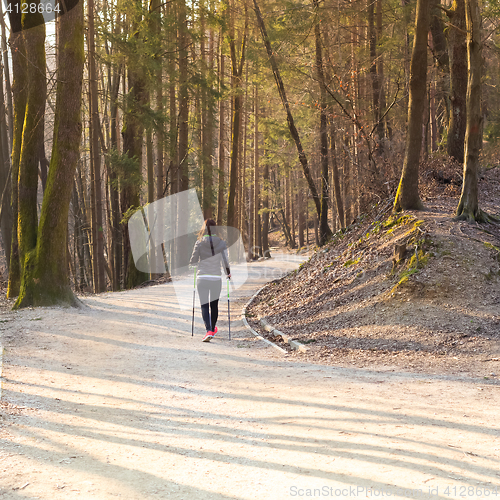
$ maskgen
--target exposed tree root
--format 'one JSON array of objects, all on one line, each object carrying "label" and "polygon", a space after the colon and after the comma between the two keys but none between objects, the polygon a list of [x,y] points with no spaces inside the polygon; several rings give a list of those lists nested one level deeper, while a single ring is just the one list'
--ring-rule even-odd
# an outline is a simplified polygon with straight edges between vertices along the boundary
[{"label": "exposed tree root", "polygon": [[474,211],[465,209],[460,211],[459,214],[457,209],[457,215],[451,220],[456,221],[462,221],[464,220],[470,223],[474,222],[481,223],[500,223],[500,218],[489,214],[480,209]]}]

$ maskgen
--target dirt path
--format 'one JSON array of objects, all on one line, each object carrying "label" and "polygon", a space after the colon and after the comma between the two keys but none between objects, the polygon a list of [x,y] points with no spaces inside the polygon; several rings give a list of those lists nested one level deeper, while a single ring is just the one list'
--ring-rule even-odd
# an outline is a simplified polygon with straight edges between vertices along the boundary
[{"label": "dirt path", "polygon": [[[382,372],[321,366],[288,359],[248,335],[239,321],[232,323],[234,339],[229,343],[223,303],[219,337],[210,344],[201,343],[202,327],[198,318],[196,337],[189,336],[191,313],[178,312],[171,284],[122,293],[107,294],[84,300],[89,307],[81,310],[41,309],[4,314],[1,325],[4,345],[0,438],[0,498],[5,499],[203,499],[366,498],[499,498],[500,488],[500,386],[485,381],[407,374],[387,368]],[[233,318],[250,295],[272,275],[275,261],[251,265],[253,278],[240,298],[233,303]]]}]

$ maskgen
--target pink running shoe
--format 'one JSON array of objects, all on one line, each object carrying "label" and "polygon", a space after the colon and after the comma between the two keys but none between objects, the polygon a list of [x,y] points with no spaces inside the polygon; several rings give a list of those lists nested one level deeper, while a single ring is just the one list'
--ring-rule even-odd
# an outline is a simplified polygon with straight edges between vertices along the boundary
[{"label": "pink running shoe", "polygon": [[204,342],[210,342],[210,341],[213,337],[214,333],[210,331],[208,331],[202,340]]},{"label": "pink running shoe", "polygon": [[213,338],[218,331],[218,329],[215,325],[214,331],[212,332],[212,336]]}]

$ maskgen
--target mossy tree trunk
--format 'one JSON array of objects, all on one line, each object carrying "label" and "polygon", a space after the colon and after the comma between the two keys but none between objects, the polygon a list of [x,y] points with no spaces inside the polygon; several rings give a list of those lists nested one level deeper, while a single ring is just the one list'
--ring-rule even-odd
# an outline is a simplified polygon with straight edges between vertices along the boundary
[{"label": "mossy tree trunk", "polygon": [[17,220],[18,224],[17,231],[21,280],[21,287],[18,302],[23,292],[26,279],[31,275],[35,261],[35,251],[37,240],[37,227],[38,223],[37,204],[38,169],[40,146],[44,139],[43,134],[43,125],[45,108],[46,90],[45,31],[42,15],[29,13],[22,16],[22,28],[26,52],[26,76],[27,86],[26,103],[19,162],[19,172],[17,181],[18,199]]},{"label": "mossy tree trunk", "polygon": [[478,177],[479,155],[482,143],[482,124],[481,91],[482,56],[481,25],[481,18],[477,0],[466,0],[465,9],[467,36],[468,83],[467,88],[466,104],[467,124],[465,138],[465,145],[462,192],[456,213],[457,218],[472,221],[483,221],[488,220],[488,216],[479,209],[478,200]]},{"label": "mossy tree trunk", "polygon": [[[73,8],[59,18],[58,29],[59,47],[57,61],[57,88],[52,155],[42,207],[35,250],[30,253],[29,265],[24,268],[21,290],[15,308],[61,304],[76,305],[77,301],[71,290],[68,276],[67,233],[69,204],[72,192],[74,174],[80,154],[79,149],[81,137],[81,100],[84,58],[83,35],[83,2],[75,2]],[[40,74],[38,73],[36,81],[39,85]],[[43,42],[37,48],[43,47]],[[29,98],[27,117],[29,113]]]},{"label": "mossy tree trunk", "polygon": [[394,207],[396,211],[410,209],[421,210],[423,206],[419,196],[418,181],[420,156],[422,139],[422,131],[423,113],[425,101],[427,74],[427,43],[429,27],[429,0],[417,0],[415,35],[410,67],[409,97],[408,112],[408,124],[405,153],[401,178],[396,195]]},{"label": "mossy tree trunk", "polygon": [[18,236],[18,186],[19,168],[24,120],[26,111],[27,89],[27,75],[26,50],[23,32],[21,30],[21,13],[11,12],[10,17],[11,32],[10,39],[12,62],[13,82],[12,86],[13,102],[13,132],[12,137],[13,141],[11,159],[12,164],[11,179],[12,186],[11,203],[13,218],[12,237],[7,295],[8,299],[15,297],[19,294],[20,286],[20,270]]}]

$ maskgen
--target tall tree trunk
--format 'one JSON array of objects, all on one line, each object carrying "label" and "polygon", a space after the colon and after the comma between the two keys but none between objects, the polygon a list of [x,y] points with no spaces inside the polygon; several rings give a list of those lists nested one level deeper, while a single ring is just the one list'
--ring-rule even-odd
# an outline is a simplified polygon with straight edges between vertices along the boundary
[{"label": "tall tree trunk", "polygon": [[[213,100],[207,88],[202,84],[200,90],[201,96],[201,134],[200,138],[201,146],[200,150],[201,164],[202,194],[202,208],[205,219],[212,218],[213,213],[212,198],[213,181],[212,176],[212,138],[213,116]],[[200,70],[202,82],[207,81],[207,73],[212,70],[211,65],[211,60],[213,63],[212,30],[209,31],[208,49],[205,42],[206,36],[205,20],[207,7],[204,0],[200,2],[199,10],[200,26],[201,35],[200,40]],[[212,50],[212,57],[208,54]]]},{"label": "tall tree trunk", "polygon": [[[375,20],[375,0],[367,0],[368,6],[367,5],[368,15],[368,40],[370,59],[370,76],[372,91],[372,99],[374,123],[377,124],[381,122],[380,117],[381,116],[380,109],[380,83],[378,78],[377,63],[377,36]],[[378,136],[378,143],[380,144],[382,137]]]},{"label": "tall tree trunk", "polygon": [[[6,29],[3,8],[3,3],[0,7],[0,20],[2,41],[1,45],[3,56],[3,65],[6,88],[6,99],[8,122],[9,148],[12,148],[14,122],[13,105],[13,98],[10,77],[10,66],[7,46]],[[17,14],[14,13],[10,15],[10,20],[12,24],[12,17]],[[14,47],[10,46],[14,49]],[[12,52],[13,55],[14,50]]]},{"label": "tall tree trunk", "polygon": [[262,242],[262,251],[264,257],[270,257],[269,241],[268,237],[269,231],[269,188],[270,184],[269,167],[267,161],[264,165],[263,178],[263,188],[264,194],[262,202],[262,236],[261,234]]},{"label": "tall tree trunk", "polygon": [[[109,169],[108,171],[110,204],[111,234],[111,250],[113,255],[112,260],[113,265],[112,274],[112,288],[114,292],[120,289],[121,281],[122,257],[122,250],[121,229],[120,225],[121,217],[119,203],[119,196],[118,177],[115,170]],[[113,69],[110,101],[111,99],[110,116],[110,149],[117,152],[119,148],[118,141],[118,95],[120,83],[121,69],[113,65]]]},{"label": "tall tree trunk", "polygon": [[[169,62],[167,71],[169,75],[169,161],[170,189],[170,195],[179,192],[179,179],[178,168],[179,170],[178,155],[179,123],[178,121],[176,97],[176,82],[175,59],[172,57]],[[172,52],[177,50],[177,42],[180,41],[177,34],[177,40],[174,40],[174,33],[169,33],[168,37],[170,42],[169,47]],[[171,17],[177,17],[176,7],[176,3],[167,5],[167,11]]]},{"label": "tall tree trunk", "polygon": [[90,127],[91,139],[91,170],[93,174],[93,182],[91,188],[95,205],[91,206],[94,212],[92,219],[92,223],[94,271],[94,292],[99,293],[104,291],[106,287],[105,275],[103,226],[102,207],[100,144],[99,138],[100,132],[100,123],[98,103],[98,86],[95,57],[94,0],[88,0],[88,36],[89,66],[89,92],[90,114],[91,123]]},{"label": "tall tree trunk", "polygon": [[236,192],[238,188],[238,169],[240,142],[241,124],[241,118],[243,103],[243,95],[241,91],[241,79],[243,72],[245,58],[248,23],[248,18],[245,5],[245,24],[239,56],[239,60],[236,52],[236,43],[234,36],[230,35],[229,40],[232,68],[232,80],[234,97],[233,104],[232,134],[231,151],[227,208],[227,227],[238,227],[236,197]]},{"label": "tall tree trunk", "polygon": [[[5,252],[7,267],[10,263],[10,259],[12,240],[12,210],[9,198],[12,189],[11,184],[10,142],[8,136],[8,125],[6,119],[3,80],[0,83],[0,227],[3,246]],[[2,57],[0,57],[0,63],[9,64],[5,60],[7,53],[2,50]]]},{"label": "tall tree trunk", "polygon": [[[214,170],[213,159],[215,155],[215,145],[214,141],[215,133],[215,125],[216,103],[212,92],[207,92],[207,110],[206,125],[204,129],[204,145],[205,149],[204,154],[206,158],[206,196],[210,207],[209,214],[212,219],[215,213],[214,206],[215,197],[214,194]],[[208,63],[208,69],[211,81],[215,70],[215,35],[214,31],[211,27],[209,32]]]},{"label": "tall tree trunk", "polygon": [[321,177],[321,209],[319,218],[320,220],[320,245],[324,245],[332,235],[331,231],[328,224],[328,208],[329,186],[328,142],[327,121],[327,113],[326,84],[324,76],[321,37],[319,7],[319,0],[313,0],[313,5],[316,12],[315,33],[315,58],[316,72],[320,89],[320,124],[319,133],[320,137]]},{"label": "tall tree trunk", "polygon": [[348,227],[351,223],[352,217],[352,198],[351,179],[352,177],[351,172],[349,155],[347,154],[349,145],[349,138],[344,135],[343,178],[342,177],[343,185],[344,214],[344,227]]},{"label": "tall tree trunk", "polygon": [[[349,186],[350,188],[350,194],[349,198],[350,206],[354,218],[361,213],[361,200],[363,192],[361,178],[361,171],[359,167],[359,163],[358,138],[361,133],[360,123],[357,119],[358,111],[358,104],[361,100],[363,82],[360,76],[360,65],[358,61],[356,48],[362,35],[358,37],[358,31],[361,31],[360,25],[360,14],[358,13],[355,18],[356,25],[351,29],[351,67],[355,69],[351,73],[351,91],[355,97],[352,101],[352,113],[355,118],[352,122],[352,127],[351,140],[345,144],[351,161],[349,168],[350,178]],[[352,145],[352,155],[350,151]]]},{"label": "tall tree trunk", "polygon": [[290,239],[291,243],[291,248],[294,249],[296,248],[295,227],[293,192],[294,191],[292,181],[293,178],[292,173],[294,171],[290,171],[287,177],[287,191],[286,195],[287,199],[287,208],[289,213],[287,215],[287,220],[289,224]]},{"label": "tall tree trunk", "polygon": [[[127,77],[128,89],[126,113],[124,113],[122,134],[123,138],[123,151],[134,164],[132,172],[127,172],[127,176],[121,179],[123,183],[122,211],[126,211],[131,208],[140,206],[140,184],[142,177],[142,163],[143,153],[142,149],[144,132],[143,109],[147,96],[144,79],[145,70],[141,67],[141,63],[136,56],[132,56],[128,66]],[[127,225],[124,224],[124,264],[126,268],[124,279],[126,288],[132,288],[142,283],[148,279],[148,274],[138,270],[134,263],[129,240]],[[132,21],[131,32],[138,38],[138,25],[141,19],[137,18]]]},{"label": "tall tree trunk", "polygon": [[[223,226],[224,204],[225,154],[224,150],[225,136],[225,100],[221,99],[219,103],[219,133],[218,156],[218,193],[217,198],[218,202],[217,211],[217,225]],[[225,58],[223,52],[223,47],[222,30],[219,34],[219,92],[222,93],[224,85]]]},{"label": "tall tree trunk", "polygon": [[334,190],[337,212],[340,224],[343,229],[345,226],[344,212],[341,189],[340,186],[339,171],[338,170],[336,148],[336,131],[335,124],[332,117],[330,120],[330,149],[332,166]]},{"label": "tall tree trunk", "polygon": [[[146,129],[146,159],[147,181],[147,188],[148,192],[147,199],[147,203],[152,203],[155,201],[154,178],[154,170],[153,147],[153,138],[152,127],[149,123]],[[149,95],[147,99],[149,101]]]},{"label": "tall tree trunk", "polygon": [[19,258],[21,269],[21,295],[34,263],[35,250],[37,239],[37,228],[38,222],[37,207],[38,170],[40,146],[43,140],[43,128],[46,94],[46,83],[45,72],[46,68],[45,53],[45,26],[41,14],[30,14],[23,15],[22,23],[26,49],[27,71],[27,81],[28,87],[20,156],[18,186],[18,230]]},{"label": "tall tree trunk", "polygon": [[252,261],[254,258],[254,252],[255,240],[254,236],[255,228],[255,211],[254,207],[255,199],[255,172],[256,158],[258,158],[258,102],[257,104],[258,92],[257,87],[255,84],[253,95],[254,124],[253,145],[253,167],[254,171],[253,182],[250,183],[248,196],[249,200],[248,227],[248,242],[247,261]]},{"label": "tall tree trunk", "polygon": [[[141,178],[143,133],[144,129],[141,119],[141,106],[144,101],[145,95],[144,83],[141,76],[134,70],[131,64],[128,70],[128,86],[129,90],[128,97],[127,113],[124,114],[124,122],[122,134],[123,138],[123,149],[125,154],[131,159],[135,159],[134,171],[130,177],[135,177],[135,182],[131,178],[123,179],[123,190],[122,210],[124,212],[130,208],[140,206],[140,193],[137,181]],[[132,288],[140,284],[148,279],[147,274],[141,272],[135,267],[132,254],[130,250],[130,244],[127,227],[128,226],[124,225],[124,264],[126,268],[124,275],[125,284],[126,288]]]},{"label": "tall tree trunk", "polygon": [[404,92],[405,98],[405,106],[408,110],[409,100],[410,74],[410,31],[411,15],[412,3],[408,0],[401,0],[401,4],[403,9],[404,35],[404,64],[405,86]]},{"label": "tall tree trunk", "polygon": [[74,214],[74,246],[76,253],[78,271],[75,277],[75,289],[81,292],[86,288],[85,275],[84,243],[84,236],[83,232],[84,220],[84,210],[83,201],[79,197],[77,176],[80,176],[78,171],[75,176],[72,198],[72,203]]},{"label": "tall tree trunk", "polygon": [[[81,218],[80,234],[81,238],[80,245],[81,250],[80,273],[80,284],[85,283],[86,291],[90,291],[91,287],[92,277],[90,270],[91,261],[90,252],[89,224],[87,216],[88,211],[87,209],[85,197],[85,190],[80,165],[78,162],[75,178],[75,182],[79,203],[78,202],[79,214]],[[85,136],[84,131],[83,134]]]},{"label": "tall tree trunk", "polygon": [[[178,136],[177,181],[177,192],[182,192],[188,190],[189,186],[189,67],[189,49],[191,40],[188,28],[187,7],[185,0],[180,0],[176,3],[177,7],[178,59]],[[188,265],[190,254],[192,249],[187,247],[187,241],[177,239],[174,247],[170,253],[172,260],[170,272],[172,274],[174,268],[179,269]],[[186,210],[179,209],[174,215],[176,227],[173,235],[177,235],[179,231],[185,231],[188,219]]]},{"label": "tall tree trunk", "polygon": [[252,251],[253,254],[253,258],[257,258],[262,255],[261,240],[261,227],[259,210],[260,208],[260,172],[259,163],[260,159],[259,152],[259,100],[258,85],[255,83],[254,106],[254,180],[253,184],[254,192],[254,200],[253,204],[254,210],[253,216],[254,224],[254,244],[256,251]]},{"label": "tall tree trunk", "polygon": [[[384,145],[383,141],[385,137],[385,122],[380,115],[385,112],[386,104],[384,73],[384,57],[383,52],[381,49],[377,59],[377,79],[379,91],[379,115],[377,129],[377,133],[379,141],[379,152],[383,153],[384,149]],[[382,0],[376,0],[376,31],[377,43],[379,43],[382,38],[383,21],[382,8]]]},{"label": "tall tree trunk", "polygon": [[[450,69],[449,46],[445,32],[445,28],[448,35],[452,27],[445,27],[442,16],[442,12],[439,8],[435,7],[431,14],[430,29],[432,36],[433,53],[436,64],[435,70],[436,74],[433,85],[435,96],[435,110],[432,114],[435,121],[435,125],[436,143],[441,143],[444,129],[448,127],[450,119]],[[443,118],[438,119],[439,115]]]},{"label": "tall tree trunk", "polygon": [[447,149],[448,155],[454,158],[461,163],[464,161],[464,141],[466,132],[467,120],[466,102],[467,86],[467,60],[466,25],[465,0],[454,0],[452,8],[449,14],[451,21],[451,25],[448,29],[450,61],[450,96],[451,108],[449,128],[447,140]]},{"label": "tall tree trunk", "polygon": [[[148,194],[147,199],[147,203],[153,203],[155,200],[154,177],[155,179],[153,152],[153,145],[152,124],[148,123],[146,127],[146,157],[147,179]],[[150,262],[156,262],[156,250],[154,245],[151,245],[149,249],[149,256]],[[155,275],[152,271],[149,274],[149,280],[154,279]],[[150,96],[149,91],[147,94],[147,99],[149,102]]]},{"label": "tall tree trunk", "polygon": [[270,42],[265,25],[257,0],[253,0],[254,4],[254,8],[259,26],[277,86],[281,101],[287,115],[287,120],[290,132],[296,146],[300,162],[312,196],[315,204],[318,216],[321,216],[321,200],[317,190],[309,168],[306,156],[301,143],[299,134],[296,128],[295,123],[290,108],[284,86]]},{"label": "tall tree trunk", "polygon": [[240,126],[243,134],[240,134],[239,172],[239,177],[240,181],[237,198],[238,210],[238,227],[241,233],[243,242],[246,247],[248,246],[248,239],[246,223],[246,162],[247,148],[248,114],[247,110],[248,96],[248,61],[247,59],[245,74],[245,89],[243,99],[242,112],[240,116],[241,124]]},{"label": "tall tree trunk", "polygon": [[16,297],[20,292],[21,270],[19,256],[18,231],[18,187],[19,167],[24,120],[26,111],[27,94],[28,88],[25,40],[21,28],[21,13],[12,12],[9,16],[11,28],[10,42],[12,57],[13,82],[12,86],[13,104],[12,154],[11,159],[12,164],[11,181],[11,203],[13,218],[12,237],[7,294],[8,298]]},{"label": "tall tree trunk", "polygon": [[181,192],[187,190],[189,186],[188,158],[189,146],[188,124],[189,116],[188,69],[188,55],[189,37],[187,25],[186,8],[185,0],[180,0],[178,4],[178,29],[179,63],[179,126],[178,159],[178,191]]},{"label": "tall tree trunk", "polygon": [[[56,108],[54,125],[53,148],[46,190],[42,205],[34,265],[23,278],[23,285],[15,307],[54,305],[60,303],[76,305],[76,300],[70,288],[68,272],[67,252],[68,214],[75,170],[80,156],[81,124],[81,103],[84,57],[83,12],[83,3],[78,1],[72,9],[60,17],[58,25],[58,36],[60,44],[57,57],[58,62]],[[40,68],[36,80],[40,82]],[[43,42],[37,48],[43,47]]]},{"label": "tall tree trunk", "polygon": [[417,0],[417,5],[414,44],[410,68],[410,80],[408,114],[408,126],[403,169],[395,200],[394,207],[396,211],[411,209],[421,210],[423,207],[419,194],[418,183],[419,166],[422,138],[422,124],[426,90],[427,70],[427,36],[429,28],[429,0]]},{"label": "tall tree trunk", "polygon": [[[165,135],[164,131],[163,116],[164,109],[163,100],[163,70],[162,57],[157,55],[155,59],[158,66],[155,75],[156,112],[160,115],[161,118],[156,129],[156,199],[158,200],[162,198],[168,182],[167,176],[165,174],[164,149]],[[156,35],[160,38],[162,37],[162,25],[161,21],[162,7],[160,0],[152,0],[151,5],[152,11],[156,17],[153,25],[153,29]]]},{"label": "tall tree trunk", "polygon": [[302,180],[299,176],[297,187],[298,185],[297,196],[298,222],[298,241],[299,249],[303,248],[305,244],[304,237],[305,222],[304,205],[304,201],[302,185]]},{"label": "tall tree trunk", "polygon": [[465,138],[465,156],[463,172],[463,183],[461,196],[456,213],[458,218],[471,222],[476,221],[486,222],[490,218],[479,209],[478,198],[478,178],[479,156],[482,144],[482,128],[483,122],[481,100],[482,51],[481,28],[481,17],[477,0],[466,0],[465,9],[467,36],[468,81],[466,98],[467,106],[467,126]]}]

